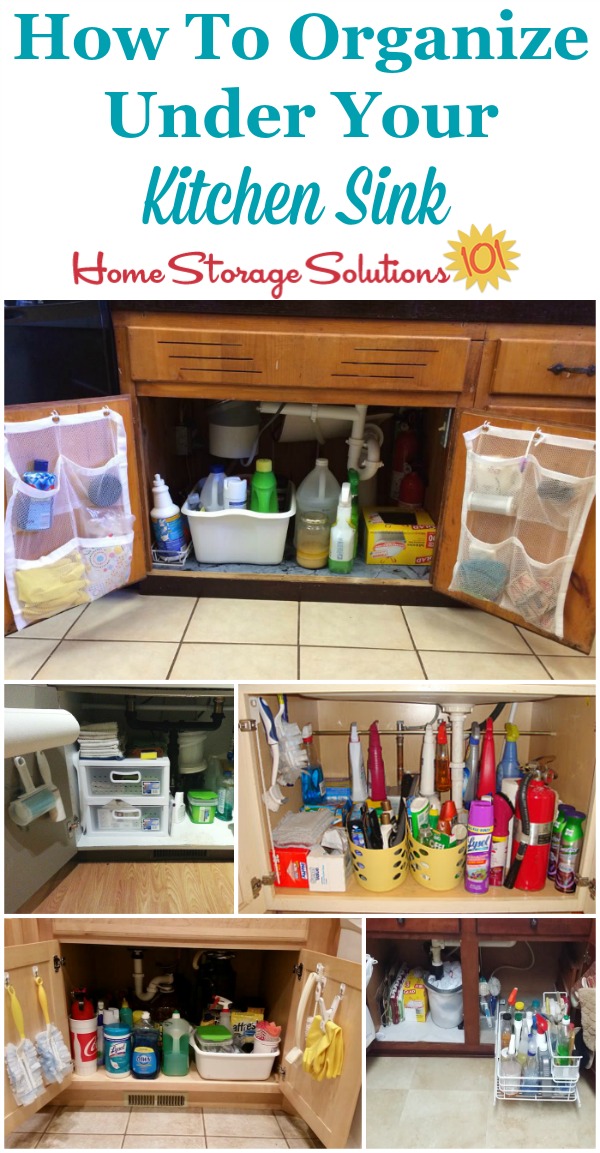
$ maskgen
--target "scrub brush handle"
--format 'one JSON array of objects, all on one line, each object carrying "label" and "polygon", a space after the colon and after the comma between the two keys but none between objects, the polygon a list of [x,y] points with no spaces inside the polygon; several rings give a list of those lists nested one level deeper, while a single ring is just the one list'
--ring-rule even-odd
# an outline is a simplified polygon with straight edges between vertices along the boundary
[{"label": "scrub brush handle", "polygon": [[37,987],[39,1003],[47,1026],[50,1026],[50,1021],[46,991],[43,985],[43,981],[41,977],[35,977],[35,983]]},{"label": "scrub brush handle", "polygon": [[24,1018],[21,1006],[16,994],[15,987],[7,984],[6,988],[10,998],[12,1015],[15,1026],[19,1034],[21,1041],[25,1040]]}]

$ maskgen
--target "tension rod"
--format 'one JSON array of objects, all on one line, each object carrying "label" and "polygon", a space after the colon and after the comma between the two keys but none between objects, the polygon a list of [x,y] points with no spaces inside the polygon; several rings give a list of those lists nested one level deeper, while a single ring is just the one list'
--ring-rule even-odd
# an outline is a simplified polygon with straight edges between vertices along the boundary
[{"label": "tension rod", "polygon": [[[348,738],[348,732],[341,729],[313,729],[313,736],[338,736]],[[548,730],[539,730],[519,729],[519,735],[524,737],[529,736],[539,736],[556,737],[556,732]],[[411,727],[401,729],[401,735],[405,738],[411,736],[423,735],[425,732],[425,726],[418,728]],[[397,729],[383,729],[379,727],[379,732],[381,736],[391,736],[395,737],[399,734]],[[504,729],[500,730],[493,730],[493,736],[498,737],[505,738],[506,735]],[[359,729],[357,731],[360,736],[369,736],[369,729]],[[465,735],[467,739],[470,731],[465,728]],[[451,723],[449,727],[451,731]]]}]

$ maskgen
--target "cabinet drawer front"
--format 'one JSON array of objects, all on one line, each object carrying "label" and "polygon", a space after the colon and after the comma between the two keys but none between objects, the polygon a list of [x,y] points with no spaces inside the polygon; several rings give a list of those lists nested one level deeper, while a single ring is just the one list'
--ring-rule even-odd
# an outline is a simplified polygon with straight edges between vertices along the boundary
[{"label": "cabinet drawer front", "polygon": [[[587,341],[510,339],[500,339],[496,364],[490,387],[490,393],[496,395],[509,394],[554,396],[558,398],[571,397],[593,398],[595,391],[595,346],[592,340]],[[593,375],[587,372],[594,368]]]},{"label": "cabinet drawer front", "polygon": [[367,935],[371,934],[384,937],[399,936],[406,936],[410,934],[416,934],[429,938],[433,936],[453,934],[460,934],[460,920],[456,918],[433,917],[427,918],[415,918],[411,917],[401,918],[392,917],[388,918],[367,918]]},{"label": "cabinet drawer front", "polygon": [[476,921],[477,933],[480,937],[497,938],[542,938],[556,940],[566,940],[587,939],[590,932],[590,920],[574,915],[561,918],[538,918],[525,916],[510,918],[502,918],[492,917],[488,919],[480,918]]},{"label": "cabinet drawer front", "polygon": [[361,386],[391,393],[414,390],[430,392],[455,393],[462,391],[470,343],[467,337],[417,337],[392,334],[366,335],[359,330],[351,334],[328,331],[302,332],[275,325],[269,329],[233,327],[223,318],[222,323],[182,328],[127,327],[132,380],[143,382],[175,382],[186,385],[223,385],[247,391],[254,388],[255,396],[279,386],[301,388],[318,393],[326,389],[349,393]]},{"label": "cabinet drawer front", "polygon": [[[315,368],[319,376],[311,382],[316,389],[323,386],[348,391],[361,385],[391,392],[419,390],[423,391],[457,393],[463,389],[470,343],[469,338],[451,337],[414,337],[410,335],[397,336],[392,334],[373,336],[358,332],[351,335],[327,335],[318,338],[318,348],[305,348],[304,358],[309,358],[306,368]],[[310,386],[308,374],[304,384]]]},{"label": "cabinet drawer front", "polygon": [[263,334],[237,329],[228,330],[225,326],[213,324],[209,326],[152,328],[131,326],[127,329],[132,380],[176,382],[181,384],[216,383],[247,387],[267,380],[266,348]]}]

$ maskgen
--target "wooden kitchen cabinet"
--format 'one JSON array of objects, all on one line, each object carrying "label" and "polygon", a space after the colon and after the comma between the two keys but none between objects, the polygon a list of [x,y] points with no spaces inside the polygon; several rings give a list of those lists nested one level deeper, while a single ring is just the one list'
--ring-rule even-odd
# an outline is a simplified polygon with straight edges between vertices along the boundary
[{"label": "wooden kitchen cabinet", "polygon": [[[464,478],[464,424],[488,419],[508,429],[526,420],[549,423],[551,431],[592,438],[594,422],[593,338],[595,330],[586,326],[553,326],[362,319],[141,312],[113,308],[122,402],[130,401],[132,430],[129,476],[137,516],[131,583],[149,577],[144,590],[161,594],[260,597],[402,604],[452,604],[457,595],[448,588],[456,559]],[[416,407],[423,410],[428,479],[424,504],[438,526],[430,579],[403,578],[366,571],[345,576],[283,571],[256,572],[252,566],[236,566],[233,572],[191,562],[184,570],[152,566],[150,516],[152,476],[161,471],[179,504],[208,466],[207,411],[212,402],[231,399],[280,402],[366,404],[374,408]],[[588,653],[594,629],[595,569],[594,517],[590,515],[580,544],[566,599],[564,636],[542,632]],[[290,481],[299,482],[312,466],[314,446],[285,445],[274,464]],[[517,614],[504,614],[489,600],[470,601],[481,609],[541,632]],[[183,451],[174,443],[177,426],[195,447]],[[345,448],[340,440],[336,467],[340,477],[345,470]],[[549,372],[560,363],[574,371]],[[25,406],[25,416],[40,414]],[[387,459],[392,457],[388,432]]]},{"label": "wooden kitchen cabinet", "polygon": [[[362,965],[336,956],[339,922],[328,924],[330,949],[310,947],[321,935],[304,919],[282,928],[278,919],[261,918],[252,931],[244,920],[197,918],[194,932],[190,918],[175,918],[150,926],[147,917],[127,922],[128,935],[115,929],[116,920],[83,918],[52,920],[53,938],[16,944],[32,931],[23,929],[18,918],[5,920],[5,967],[25,1009],[26,1031],[32,1036],[43,1023],[35,997],[31,966],[37,963],[49,994],[51,1017],[68,1037],[67,987],[75,974],[83,980],[90,966],[107,986],[111,981],[111,967],[130,946],[150,948],[191,950],[224,946],[244,954],[244,961],[258,976],[272,1015],[283,1027],[279,1061],[269,1081],[209,1081],[201,1079],[193,1065],[187,1077],[164,1077],[142,1086],[147,1107],[202,1105],[263,1106],[299,1114],[308,1123],[326,1147],[344,1148],[360,1093],[361,1077]],[[318,1083],[304,1072],[296,1050],[303,1047],[305,1021],[313,1006],[313,981],[319,965],[326,979],[324,998],[329,1004],[344,985],[336,1020],[343,1030],[345,1057],[339,1078]],[[53,1086],[30,1106],[16,1106],[7,1082],[5,1088],[6,1136],[51,1100],[60,1105],[92,1104],[97,1108],[130,1104],[139,1098],[139,1083],[133,1079],[113,1081],[101,1070],[85,1078],[73,1074],[60,1086]],[[6,1041],[16,1040],[12,1019],[6,1018]],[[43,919],[37,922],[39,936],[46,932]],[[67,953],[64,980],[62,956]]]},{"label": "wooden kitchen cabinet", "polygon": [[[483,684],[455,684],[447,691],[431,685],[337,685],[328,687],[316,684],[243,685],[238,692],[238,799],[246,818],[239,828],[237,861],[241,912],[412,914],[439,915],[453,927],[459,917],[489,914],[536,917],[540,914],[589,913],[595,911],[595,778],[594,687],[579,684],[561,685],[547,682],[510,688]],[[465,722],[466,730],[474,720],[482,724],[498,702],[517,703],[515,721],[521,733],[518,743],[519,762],[525,763],[541,755],[555,755],[556,788],[561,800],[586,813],[585,840],[579,871],[582,882],[574,894],[560,894],[550,880],[539,893],[493,886],[482,896],[466,893],[462,880],[456,888],[438,892],[421,886],[410,873],[397,888],[380,894],[361,888],[353,873],[343,893],[317,893],[307,889],[275,886],[272,864],[273,832],[285,812],[299,809],[302,800],[299,782],[285,792],[289,801],[276,813],[269,812],[261,799],[271,772],[270,753],[258,715],[257,700],[262,694],[276,713],[278,693],[287,695],[289,721],[314,727],[315,762],[322,765],[324,776],[342,780],[347,773],[347,742],[351,721],[359,724],[366,761],[367,729],[374,719],[378,719],[388,786],[394,784],[396,720],[405,721],[404,760],[405,772],[419,772],[423,725],[433,717],[436,705],[447,706],[458,701],[472,708]],[[496,749],[499,754],[508,708],[496,721]],[[410,736],[410,725],[418,725],[421,731]]]},{"label": "wooden kitchen cabinet", "polygon": [[[447,940],[450,945],[459,940],[462,975],[464,1022],[464,1040],[404,1041],[398,1038],[386,1040],[375,1039],[367,1051],[373,1056],[444,1055],[461,1056],[490,1055],[494,1042],[494,1030],[481,1029],[478,984],[480,973],[490,976],[485,943],[529,942],[538,966],[548,972],[547,955],[552,954],[551,964],[558,970],[562,942],[570,942],[586,968],[594,957],[595,942],[595,920],[587,917],[566,918],[544,917],[538,919],[539,930],[525,917],[460,918],[455,931],[451,931],[442,918],[419,919],[408,917],[400,927],[395,918],[385,918],[366,918],[366,951],[378,960],[369,986],[368,997],[373,997],[383,975],[381,971],[390,960],[404,959],[402,944],[408,949],[411,943]],[[540,996],[543,990],[537,986],[535,974],[528,976],[527,966],[517,966],[502,982],[501,997],[506,998],[514,983],[523,992],[526,980],[530,981],[534,996]],[[409,955],[411,965],[417,959],[423,967],[427,968],[424,954],[420,956],[413,951]],[[536,949],[534,942],[539,939],[544,945],[542,950]],[[560,975],[552,969],[552,980]]]}]

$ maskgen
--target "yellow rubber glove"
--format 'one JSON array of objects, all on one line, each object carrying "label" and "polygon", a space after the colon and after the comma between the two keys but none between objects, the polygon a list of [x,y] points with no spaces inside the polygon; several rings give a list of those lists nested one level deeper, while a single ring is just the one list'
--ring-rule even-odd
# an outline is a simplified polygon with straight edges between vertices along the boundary
[{"label": "yellow rubber glove", "polygon": [[15,582],[18,597],[24,617],[33,618],[90,601],[85,574],[85,570],[78,550],[47,565],[15,571]]},{"label": "yellow rubber glove", "polygon": [[303,1056],[303,1070],[317,1080],[325,1079],[325,1052],[330,1043],[330,1035],[321,1029],[322,1020],[321,1016],[316,1015],[311,1023],[306,1040],[306,1045]]},{"label": "yellow rubber glove", "polygon": [[326,1079],[336,1078],[341,1074],[344,1058],[344,1053],[343,1034],[340,1026],[333,1022],[328,1022],[326,1027],[330,1034],[331,1041],[326,1053],[324,1074]]}]

